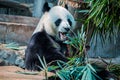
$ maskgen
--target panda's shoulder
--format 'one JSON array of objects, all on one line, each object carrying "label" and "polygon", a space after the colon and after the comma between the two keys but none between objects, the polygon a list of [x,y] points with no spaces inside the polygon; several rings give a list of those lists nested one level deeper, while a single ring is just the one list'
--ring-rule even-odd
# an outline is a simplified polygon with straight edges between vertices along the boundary
[{"label": "panda's shoulder", "polygon": [[32,41],[38,41],[40,37],[41,38],[42,38],[47,35],[45,32],[41,31],[40,32],[36,32],[36,33],[32,35],[31,40]]}]

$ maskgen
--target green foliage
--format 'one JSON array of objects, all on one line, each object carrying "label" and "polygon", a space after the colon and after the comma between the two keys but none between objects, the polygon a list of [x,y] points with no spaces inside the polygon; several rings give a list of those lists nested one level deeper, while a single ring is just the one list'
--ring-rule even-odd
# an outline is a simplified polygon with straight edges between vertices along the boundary
[{"label": "green foliage", "polygon": [[45,80],[48,80],[47,72],[48,72],[47,66],[44,56],[42,61],[41,57],[38,55],[37,55],[40,62],[42,66],[43,67],[38,66],[39,68],[45,72]]},{"label": "green foliage", "polygon": [[19,50],[20,48],[19,49],[19,44],[18,44],[14,42],[10,43],[5,45],[7,46],[4,47],[9,48],[15,50]]},{"label": "green foliage", "polygon": [[120,14],[119,15],[120,7],[120,0],[90,0],[92,1],[91,8],[89,12],[89,16],[87,20],[90,21],[88,20],[93,20],[93,22],[96,26],[96,27],[105,31],[105,32],[113,29],[114,26],[118,26],[119,28],[120,24],[120,16],[119,18]]},{"label": "green foliage", "polygon": [[73,36],[71,38],[68,34],[68,41],[65,41],[65,43],[70,45],[70,46],[75,48],[76,50],[77,51],[71,54],[74,54],[79,53],[80,56],[83,52],[83,49],[86,42],[86,36],[84,30],[84,24],[81,29],[81,31],[78,31],[77,34],[73,32]]},{"label": "green foliage", "polygon": [[31,75],[38,75],[40,73],[38,72],[30,72],[32,71],[26,72],[20,71],[16,71],[16,73],[20,74]]},{"label": "green foliage", "polygon": [[76,12],[81,13],[88,13],[90,11],[88,10],[76,10]]},{"label": "green foliage", "polygon": [[120,64],[111,64],[108,66],[108,70],[118,76],[120,76]]},{"label": "green foliage", "polygon": [[37,55],[39,60],[41,64],[41,66],[38,66],[41,70],[45,72],[45,80],[49,80],[47,72],[56,70],[58,67],[59,66],[48,66],[48,64],[46,62],[45,58],[43,56],[43,60],[39,55]]},{"label": "green foliage", "polygon": [[82,66],[78,65],[78,62],[74,62],[74,64],[72,65],[67,64],[67,66],[66,66],[60,70],[55,73],[59,76],[59,78],[62,80],[102,80],[97,74],[96,70],[92,67],[92,65],[88,63],[89,64],[84,65],[80,65]]},{"label": "green foliage", "polygon": [[[84,0],[85,3],[88,3],[88,6],[86,6],[87,9],[78,10],[76,11],[83,14],[88,17],[85,18],[80,20],[78,19],[79,21],[85,25],[85,29],[83,29],[87,32],[88,30],[91,31],[90,34],[86,35],[89,36],[90,36],[90,41],[92,38],[93,37],[94,37],[99,34],[100,38],[103,41],[101,42],[105,42],[105,39],[107,39],[111,40],[111,36],[114,36],[114,42],[116,39],[117,35],[120,28],[120,13],[119,15],[120,11],[120,0]],[[113,40],[113,37],[112,38]]]}]

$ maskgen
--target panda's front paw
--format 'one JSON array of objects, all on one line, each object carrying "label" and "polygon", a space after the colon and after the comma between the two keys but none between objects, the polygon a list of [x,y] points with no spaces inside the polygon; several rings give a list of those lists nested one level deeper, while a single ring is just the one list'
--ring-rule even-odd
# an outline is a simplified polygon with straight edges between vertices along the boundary
[{"label": "panda's front paw", "polygon": [[25,64],[25,68],[28,70],[33,71],[35,70],[35,66],[34,62],[27,61]]},{"label": "panda's front paw", "polygon": [[34,71],[40,71],[40,70],[39,66],[41,65],[36,64],[35,61],[28,61],[25,63],[25,67],[27,70]]}]

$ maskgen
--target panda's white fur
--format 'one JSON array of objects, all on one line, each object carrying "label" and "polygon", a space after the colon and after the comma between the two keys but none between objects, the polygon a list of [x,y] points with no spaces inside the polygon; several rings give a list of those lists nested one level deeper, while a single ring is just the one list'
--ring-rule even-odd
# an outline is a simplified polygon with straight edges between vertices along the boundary
[{"label": "panda's white fur", "polygon": [[[69,31],[64,28],[70,28],[68,29],[73,30],[75,25],[75,21],[73,16],[72,15],[68,10],[63,7],[59,6],[56,6],[52,8],[51,7],[50,11],[44,13],[39,22],[36,28],[33,33],[33,34],[42,30],[43,30],[43,25],[45,30],[49,35],[56,37],[60,36],[59,35],[59,32],[65,33],[69,33],[67,32]],[[57,25],[56,27],[55,22],[57,19],[61,19],[61,23],[60,23],[58,27]],[[68,19],[71,21],[72,24],[71,27],[68,21]]]}]

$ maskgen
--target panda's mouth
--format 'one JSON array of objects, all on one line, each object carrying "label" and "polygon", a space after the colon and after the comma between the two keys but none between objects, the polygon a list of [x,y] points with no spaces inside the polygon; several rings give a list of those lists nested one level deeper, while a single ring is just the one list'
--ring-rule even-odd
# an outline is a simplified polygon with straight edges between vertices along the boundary
[{"label": "panda's mouth", "polygon": [[59,38],[62,40],[67,40],[67,35],[66,37],[67,32],[59,32]]}]

